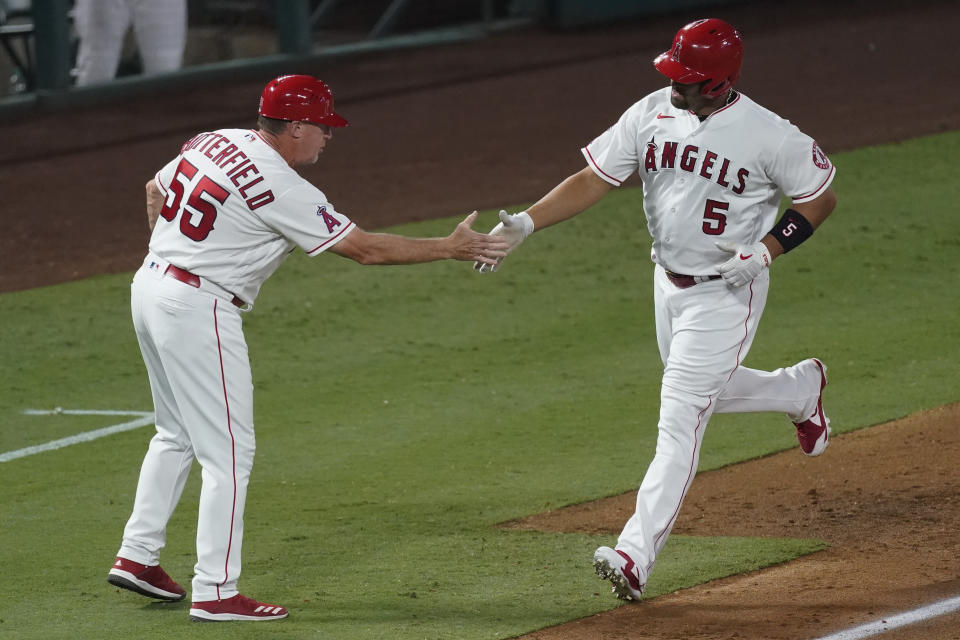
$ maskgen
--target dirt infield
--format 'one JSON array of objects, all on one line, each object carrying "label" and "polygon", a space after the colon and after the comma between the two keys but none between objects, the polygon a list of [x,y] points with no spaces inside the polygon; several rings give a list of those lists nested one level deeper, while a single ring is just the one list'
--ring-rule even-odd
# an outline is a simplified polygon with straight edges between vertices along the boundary
[{"label": "dirt infield", "polygon": [[[752,638],[769,640],[815,638],[960,594],[960,473],[956,470],[960,456],[960,403],[836,438],[823,456],[811,460],[794,450],[697,476],[674,530],[675,534],[818,538],[830,544],[830,549],[776,567],[717,581],[525,636],[533,640],[685,638],[689,639]],[[515,528],[616,535],[634,510],[635,493],[533,516],[511,526]],[[882,638],[943,640],[960,638],[960,614],[955,613],[922,625],[884,634]]]},{"label": "dirt infield", "polygon": [[[700,14],[683,13],[589,30],[513,32],[470,44],[373,56],[289,71],[314,73],[334,87],[338,110],[351,120],[351,127],[337,134],[319,163],[303,172],[344,212],[368,228],[533,200],[584,164],[578,149],[614,121],[630,103],[664,82],[649,65],[679,26]],[[532,638],[807,638],[960,593],[958,405],[838,438],[823,458],[809,461],[795,451],[700,476],[694,485],[675,532],[688,534],[817,537],[831,544],[827,551],[765,571],[719,581],[534,634]],[[0,123],[0,181],[4,201],[0,213],[0,291],[11,291],[135,269],[145,253],[148,237],[143,204],[143,184],[198,130],[251,125],[264,79],[254,83],[228,83],[124,104]],[[744,33],[747,50],[741,90],[813,134],[828,153],[960,128],[955,25],[960,23],[960,2],[821,2],[803,3],[733,4],[709,12],[735,23]],[[632,509],[633,495],[536,517],[525,524],[567,531],[617,532]],[[960,617],[953,615],[934,623],[883,635],[887,638],[960,638]]]}]

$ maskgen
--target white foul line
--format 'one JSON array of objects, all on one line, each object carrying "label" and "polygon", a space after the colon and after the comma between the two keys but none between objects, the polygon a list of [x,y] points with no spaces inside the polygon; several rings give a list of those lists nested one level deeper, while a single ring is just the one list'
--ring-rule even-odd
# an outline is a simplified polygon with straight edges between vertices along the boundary
[{"label": "white foul line", "polygon": [[93,440],[117,433],[134,429],[154,423],[154,414],[150,412],[106,410],[66,410],[58,408],[54,410],[36,410],[28,409],[23,412],[27,415],[89,415],[122,416],[140,416],[135,420],[74,435],[42,444],[3,453],[0,453],[0,463],[47,451],[53,450],[79,443]]},{"label": "white foul line", "polygon": [[960,596],[937,602],[926,606],[826,636],[819,637],[815,640],[859,640],[871,637],[887,631],[940,616],[960,609]]}]

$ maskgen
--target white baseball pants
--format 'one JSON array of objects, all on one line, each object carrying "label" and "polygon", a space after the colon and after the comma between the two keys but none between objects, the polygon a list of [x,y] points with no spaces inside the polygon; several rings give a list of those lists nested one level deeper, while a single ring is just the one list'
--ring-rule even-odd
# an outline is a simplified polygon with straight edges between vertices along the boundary
[{"label": "white baseball pants", "polygon": [[181,496],[194,456],[202,467],[202,481],[197,530],[197,561],[191,590],[194,602],[235,596],[240,573],[245,498],[255,450],[252,378],[239,310],[227,299],[163,275],[167,262],[150,255],[135,276],[131,290],[133,322],[149,377],[156,413],[156,431],[143,462],[132,515],[127,523],[119,555],[142,564],[155,565],[165,543],[167,523]]},{"label": "white baseball pants", "polygon": [[644,573],[645,581],[676,520],[684,498],[696,474],[704,432],[713,412],[783,412],[800,419],[811,413],[819,394],[819,371],[814,378],[795,366],[766,373],[740,366],[751,346],[766,302],[769,285],[769,273],[765,271],[749,284],[739,288],[730,287],[721,278],[681,290],[672,284],[661,267],[656,266],[654,278],[654,294],[657,338],[664,366],[656,453],[638,490],[635,514],[628,520],[618,540],[617,548],[624,550]]},{"label": "white baseball pants", "polygon": [[115,77],[121,56],[126,32],[132,23],[145,75],[174,71],[181,67],[187,38],[187,0],[77,0],[75,7],[75,26],[80,40],[77,58],[77,86],[107,82]]}]

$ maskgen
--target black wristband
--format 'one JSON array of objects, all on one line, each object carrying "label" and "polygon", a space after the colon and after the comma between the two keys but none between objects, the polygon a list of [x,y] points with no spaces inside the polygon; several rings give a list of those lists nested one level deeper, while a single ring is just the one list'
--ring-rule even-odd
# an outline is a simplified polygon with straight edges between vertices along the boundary
[{"label": "black wristband", "polygon": [[814,229],[810,222],[795,209],[787,208],[780,219],[769,232],[781,245],[786,253],[798,246],[814,234]]}]

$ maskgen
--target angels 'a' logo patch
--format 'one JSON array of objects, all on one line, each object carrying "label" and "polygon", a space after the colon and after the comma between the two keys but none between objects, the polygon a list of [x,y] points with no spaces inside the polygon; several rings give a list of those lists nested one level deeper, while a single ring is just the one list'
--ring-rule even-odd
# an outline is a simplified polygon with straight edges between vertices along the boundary
[{"label": "angels 'a' logo patch", "polygon": [[815,165],[822,169],[828,169],[830,165],[829,160],[815,140],[812,146],[812,158]]},{"label": "angels 'a' logo patch", "polygon": [[326,206],[318,206],[317,216],[321,217],[327,228],[328,232],[332,234],[337,227],[341,226],[342,222],[327,212]]}]

